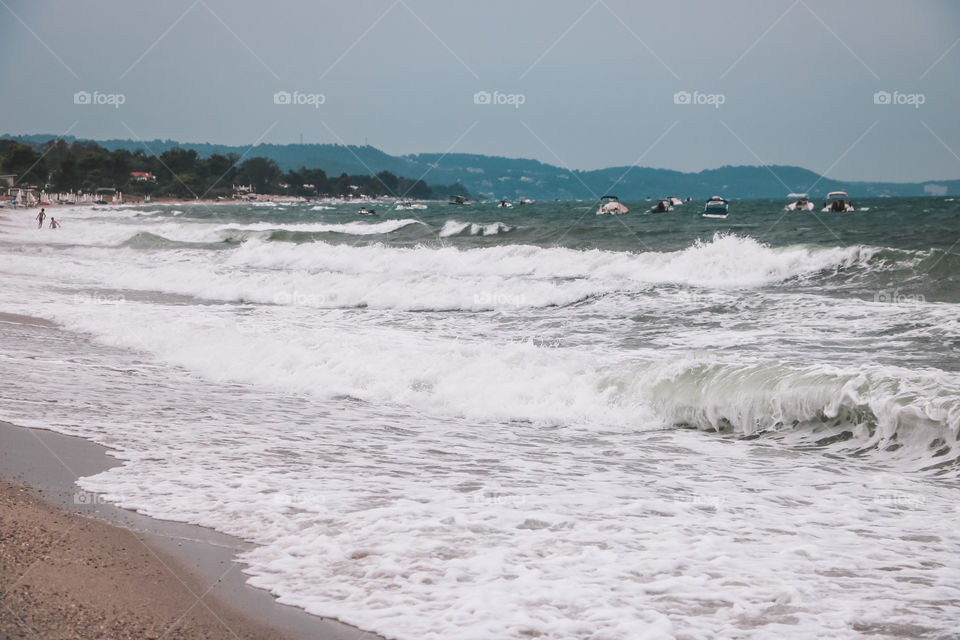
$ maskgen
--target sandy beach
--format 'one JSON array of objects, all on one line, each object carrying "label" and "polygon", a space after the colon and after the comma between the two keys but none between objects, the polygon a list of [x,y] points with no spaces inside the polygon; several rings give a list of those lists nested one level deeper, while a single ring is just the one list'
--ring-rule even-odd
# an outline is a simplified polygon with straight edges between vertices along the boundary
[{"label": "sandy beach", "polygon": [[[243,565],[234,561],[235,553],[247,547],[242,541],[201,527],[157,520],[103,502],[98,496],[77,490],[76,477],[93,474],[118,463],[103,447],[78,438],[41,430],[24,428],[0,421],[0,586],[0,638],[112,639],[143,638],[264,639],[268,638],[350,640],[378,638],[347,625],[312,616],[299,609],[278,604],[269,593],[246,585]],[[39,329],[53,327],[45,321],[4,314],[2,320],[34,324]]]},{"label": "sandy beach", "polygon": [[136,533],[50,505],[24,486],[4,482],[0,484],[0,580],[4,587],[0,602],[0,638],[153,638],[258,639],[288,637],[232,610],[210,594],[210,587],[171,557],[148,546]]}]

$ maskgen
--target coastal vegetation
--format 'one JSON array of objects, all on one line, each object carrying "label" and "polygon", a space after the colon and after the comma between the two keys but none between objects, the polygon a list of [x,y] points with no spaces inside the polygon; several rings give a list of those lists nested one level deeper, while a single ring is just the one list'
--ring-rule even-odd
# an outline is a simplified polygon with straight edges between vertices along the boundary
[{"label": "coastal vegetation", "polygon": [[232,152],[201,157],[196,150],[173,147],[155,155],[147,150],[107,149],[92,141],[66,141],[61,138],[40,143],[27,143],[10,139],[0,139],[0,173],[15,176],[16,185],[37,187],[58,192],[93,192],[98,189],[111,188],[129,195],[147,195],[192,198],[230,197],[238,192],[313,197],[390,196],[417,199],[444,199],[453,194],[470,196],[462,186],[430,186],[421,179],[410,179],[385,170],[376,173],[328,175],[323,169],[302,167],[284,172],[273,159],[262,157],[245,157]]}]

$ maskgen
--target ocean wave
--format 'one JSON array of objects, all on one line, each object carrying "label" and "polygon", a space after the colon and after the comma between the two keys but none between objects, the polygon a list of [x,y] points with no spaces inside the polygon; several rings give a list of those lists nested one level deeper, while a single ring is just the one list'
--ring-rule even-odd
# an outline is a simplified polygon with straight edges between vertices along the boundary
[{"label": "ocean wave", "polygon": [[530,245],[499,245],[473,249],[419,247],[411,249],[380,246],[350,246],[316,243],[277,248],[252,239],[230,255],[231,266],[277,269],[289,268],[314,272],[324,271],[346,273],[368,272],[389,273],[402,280],[406,274],[488,277],[562,281],[589,280],[599,285],[598,292],[622,289],[631,285],[670,283],[720,287],[754,287],[867,263],[876,250],[864,247],[820,248],[799,245],[773,249],[749,237],[718,235],[708,242],[698,242],[683,250],[671,252],[625,252],[538,247]]},{"label": "ocean wave", "polygon": [[775,435],[802,445],[829,445],[850,454],[863,455],[870,452],[907,461],[920,470],[955,468],[960,460],[958,441],[960,434],[960,382],[956,375],[936,370],[911,370],[888,366],[871,365],[856,369],[821,365],[805,367],[768,364],[734,364],[711,361],[680,361],[654,369],[643,378],[652,406],[668,423],[741,436]]},{"label": "ocean wave", "polygon": [[[131,228],[105,227],[101,241],[111,246],[127,243],[126,249],[80,248],[74,250],[87,253],[74,269],[74,276],[105,286],[135,290],[150,290],[230,301],[242,300],[275,305],[280,293],[297,292],[314,307],[361,307],[408,310],[515,310],[567,305],[586,300],[599,300],[610,294],[643,295],[655,286],[672,285],[734,290],[750,289],[794,278],[811,278],[825,271],[833,273],[849,265],[867,263],[875,250],[861,248],[767,247],[749,238],[724,236],[677,251],[636,253],[510,245],[479,248],[435,247],[396,248],[377,244],[358,246],[320,242],[297,244],[268,241],[274,225],[181,225],[174,222],[135,227],[141,231],[131,237]],[[382,233],[418,222],[403,220],[369,224],[355,221],[346,225],[305,225],[312,230],[334,226],[344,233],[367,234]],[[193,243],[236,243],[232,249],[215,253],[170,245],[171,241]],[[4,265],[15,271],[60,274],[56,265],[21,263]],[[123,264],[123,269],[103,269],[109,263]],[[58,239],[75,240],[63,233]]]},{"label": "ocean wave", "polygon": [[631,354],[590,348],[540,346],[533,341],[472,341],[386,325],[357,326],[351,313],[329,311],[319,323],[310,306],[324,306],[322,295],[294,291],[277,294],[286,312],[239,319],[230,309],[184,306],[78,304],[47,306],[69,328],[95,334],[106,343],[147,352],[215,381],[232,380],[280,390],[409,406],[430,412],[484,420],[519,420],[639,429],[685,426],[743,437],[777,437],[803,447],[828,447],[838,453],[895,460],[916,470],[955,469],[960,458],[960,379],[956,373],[873,364],[854,367],[839,363],[807,365],[702,356],[663,355],[655,348]]},{"label": "ocean wave", "polygon": [[273,232],[280,231],[314,233],[336,233],[354,235],[378,235],[391,233],[412,225],[424,225],[420,220],[409,219],[393,219],[372,223],[356,221],[345,223],[307,223],[279,225],[267,222],[244,225],[238,225],[229,227],[242,231],[269,231]]},{"label": "ocean wave", "polygon": [[[235,223],[164,220],[158,220],[152,215],[149,220],[138,219],[135,224],[122,222],[119,218],[134,218],[141,215],[126,209],[123,216],[100,219],[95,217],[75,218],[57,216],[64,226],[56,235],[48,234],[37,236],[35,224],[9,222],[2,227],[6,238],[28,242],[39,242],[58,244],[85,245],[97,247],[124,247],[147,236],[161,238],[167,247],[175,243],[198,243],[239,242],[249,238],[269,239],[271,234],[283,232],[296,233],[330,233],[358,236],[390,234],[412,225],[424,225],[420,221],[413,219],[386,220],[373,223],[354,221],[343,223],[298,223],[282,224],[270,222],[259,222],[251,224]],[[184,213],[178,210],[172,210],[174,216]],[[150,246],[139,244],[143,249]]]},{"label": "ocean wave", "polygon": [[451,237],[460,235],[483,236],[492,236],[506,233],[514,229],[502,222],[484,223],[461,222],[456,220],[447,220],[439,232],[439,237]]}]

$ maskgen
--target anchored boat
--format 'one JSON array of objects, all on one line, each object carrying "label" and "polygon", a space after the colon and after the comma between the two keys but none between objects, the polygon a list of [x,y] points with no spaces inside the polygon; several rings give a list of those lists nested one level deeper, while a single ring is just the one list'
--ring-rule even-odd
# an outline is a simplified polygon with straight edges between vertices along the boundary
[{"label": "anchored boat", "polygon": [[814,205],[808,198],[807,194],[789,194],[789,198],[795,198],[795,200],[784,207],[784,211],[811,211],[814,209]]},{"label": "anchored boat", "polygon": [[726,200],[719,196],[712,196],[706,203],[701,217],[708,218],[726,219],[729,213],[729,206]]},{"label": "anchored boat", "polygon": [[821,212],[850,212],[855,211],[854,205],[850,201],[846,192],[842,191],[838,191],[828,193]]},{"label": "anchored boat", "polygon": [[674,205],[671,198],[665,198],[657,201],[657,203],[650,210],[651,213],[664,213],[669,212],[674,210]]},{"label": "anchored boat", "polygon": [[627,207],[620,202],[617,196],[611,195],[604,195],[601,199],[601,204],[597,211],[597,215],[616,215],[625,214],[629,211]]}]

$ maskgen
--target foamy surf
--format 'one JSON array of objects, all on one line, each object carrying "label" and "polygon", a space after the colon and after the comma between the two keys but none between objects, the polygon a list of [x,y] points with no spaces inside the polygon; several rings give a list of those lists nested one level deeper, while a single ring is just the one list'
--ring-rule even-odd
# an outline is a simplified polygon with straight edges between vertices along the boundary
[{"label": "foamy surf", "polygon": [[439,232],[439,236],[446,238],[464,234],[472,236],[491,236],[511,231],[513,228],[501,222],[495,222],[487,224],[482,224],[466,222],[461,222],[454,220],[447,220]]},{"label": "foamy surf", "polygon": [[[116,448],[125,465],[82,482],[114,502],[160,517],[196,522],[245,537],[257,546],[246,556],[253,582],[292,604],[397,638],[772,637],[949,636],[959,615],[954,541],[960,391],[955,257],[939,233],[928,235],[890,201],[864,219],[853,242],[840,242],[821,229],[772,225],[783,203],[738,203],[738,233],[715,234],[696,217],[628,218],[612,228],[553,205],[459,212],[455,227],[441,206],[415,218],[357,220],[351,207],[196,207],[78,211],[59,231],[39,230],[15,214],[0,213],[0,304],[4,310],[58,320],[61,329],[39,336],[5,323],[0,338],[1,417],[92,438]],[[924,224],[952,212],[925,212]]]}]

